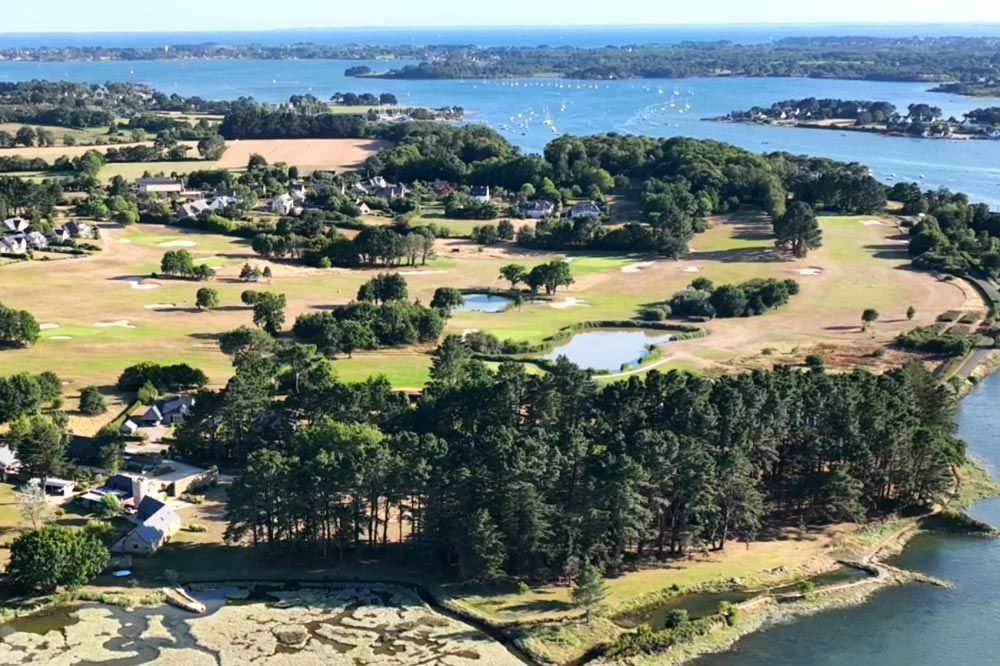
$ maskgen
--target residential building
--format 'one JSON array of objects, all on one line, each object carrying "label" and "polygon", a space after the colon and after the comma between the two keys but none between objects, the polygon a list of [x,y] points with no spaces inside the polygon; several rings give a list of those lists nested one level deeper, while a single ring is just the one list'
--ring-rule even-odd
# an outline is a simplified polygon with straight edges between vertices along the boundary
[{"label": "residential building", "polygon": [[[76,481],[68,480],[52,477],[45,479],[44,492],[49,495],[65,497],[72,495],[76,487]],[[39,483],[42,481],[38,478],[31,480]]]},{"label": "residential building", "polygon": [[214,198],[210,201],[206,199],[199,199],[181,205],[176,215],[179,220],[196,217],[205,212],[216,212],[222,210],[227,207],[238,204],[239,200],[235,197],[226,195],[221,195]]},{"label": "residential building", "polygon": [[474,201],[481,203],[489,203],[491,199],[490,190],[489,186],[472,186],[470,194],[470,198]]},{"label": "residential building", "polygon": [[0,238],[0,254],[17,255],[22,255],[26,254],[28,250],[27,243],[23,235],[11,235]]},{"label": "residential building", "polygon": [[86,508],[98,508],[102,505],[104,496],[109,495],[116,495],[123,506],[135,508],[150,491],[152,485],[143,477],[135,477],[124,474],[117,474],[108,478],[103,486],[90,489],[79,497],[80,501]]},{"label": "residential building", "polygon": [[582,202],[575,205],[569,210],[569,218],[574,219],[592,217],[599,217],[603,214],[597,204],[592,201]]},{"label": "residential building", "polygon": [[151,556],[171,538],[181,528],[181,521],[178,514],[161,501],[146,495],[136,506],[135,519],[138,523],[137,527],[124,537],[111,548],[112,552],[144,555]]},{"label": "residential building", "polygon": [[137,190],[141,193],[151,194],[156,193],[163,193],[180,194],[184,188],[183,182],[179,179],[156,177],[150,178],[142,178],[136,179],[135,184]]},{"label": "residential building", "polygon": [[19,217],[13,217],[3,221],[3,230],[17,233],[26,231],[30,225],[30,221],[27,219]]},{"label": "residential building", "polygon": [[184,419],[190,412],[195,403],[194,396],[174,396],[159,400],[155,403],[142,415],[133,419],[140,427],[149,427],[168,426],[182,423]]},{"label": "residential building", "polygon": [[542,200],[536,201],[525,201],[520,205],[520,209],[523,214],[529,218],[536,220],[551,216],[555,210],[555,206],[551,202]]},{"label": "residential building", "polygon": [[47,232],[46,237],[49,243],[56,243],[68,241],[71,237],[69,231],[64,228],[66,227],[59,227]]},{"label": "residential building", "polygon": [[45,235],[36,231],[30,231],[25,236],[26,244],[32,249],[45,249],[48,245],[48,241]]},{"label": "residential building", "polygon": [[93,235],[93,228],[87,224],[76,220],[72,220],[65,224],[64,228],[72,238],[91,238]]},{"label": "residential building", "polygon": [[284,193],[272,199],[271,206],[271,212],[281,215],[289,215],[295,206],[295,199],[289,193]]},{"label": "residential building", "polygon": [[374,195],[381,198],[390,199],[402,198],[410,193],[410,189],[402,184],[397,185],[389,185],[376,191]]}]

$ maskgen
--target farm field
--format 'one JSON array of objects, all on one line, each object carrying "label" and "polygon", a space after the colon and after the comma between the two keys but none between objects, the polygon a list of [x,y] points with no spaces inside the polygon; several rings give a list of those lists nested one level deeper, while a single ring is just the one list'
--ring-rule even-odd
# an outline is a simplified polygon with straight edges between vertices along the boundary
[{"label": "farm field", "polygon": [[[877,366],[901,361],[894,350],[876,359],[869,352],[907,329],[932,323],[945,310],[982,310],[981,299],[960,281],[946,281],[908,268],[908,257],[896,227],[875,220],[853,217],[821,218],[825,246],[802,260],[787,261],[774,253],[766,222],[717,219],[712,229],[694,238],[692,253],[682,261],[656,260],[629,254],[578,254],[568,256],[576,284],[559,291],[551,302],[530,304],[498,314],[475,312],[453,314],[445,332],[483,330],[499,337],[536,342],[577,321],[633,318],[644,305],[665,300],[696,277],[706,277],[718,284],[740,282],[756,277],[795,278],[802,292],[781,309],[753,319],[716,320],[706,324],[708,338],[667,344],[657,365],[660,370],[675,368],[712,373],[776,362],[801,362],[806,354],[819,349],[833,364]],[[215,386],[223,385],[231,373],[228,359],[217,350],[216,335],[251,322],[251,310],[241,304],[239,294],[249,286],[238,278],[243,262],[271,266],[274,280],[251,287],[287,294],[286,331],[297,315],[351,301],[360,285],[381,270],[315,269],[257,259],[243,239],[152,225],[105,226],[102,235],[104,251],[86,259],[8,264],[0,268],[6,287],[4,305],[29,310],[44,327],[42,340],[32,348],[0,352],[7,373],[55,367],[66,381],[70,405],[81,387],[95,383],[109,392],[122,368],[141,361],[188,362],[206,371]],[[424,267],[398,269],[408,280],[410,296],[427,304],[436,288],[445,285],[468,289],[505,289],[510,285],[497,276],[502,265],[518,262],[528,268],[561,255],[496,246],[482,248],[462,239],[441,239],[437,245],[437,258]],[[398,388],[420,388],[427,379],[431,348],[358,353],[333,364],[345,380],[359,380],[381,372]],[[165,251],[182,247],[219,271],[210,285],[220,290],[221,308],[203,313],[194,308],[195,291],[205,283],[150,278]],[[860,312],[872,306],[882,314],[872,332],[860,332]],[[919,309],[912,322],[904,316],[910,303]]]},{"label": "farm field", "polygon": [[[219,161],[206,161],[197,159],[196,142],[180,142],[193,147],[189,154],[192,159],[180,161],[112,163],[105,166],[100,173],[101,178],[108,180],[118,174],[129,180],[140,177],[145,173],[181,174],[204,169],[244,169],[253,153],[263,155],[270,163],[283,162],[297,165],[304,176],[318,169],[341,172],[358,168],[368,157],[384,147],[384,142],[361,139],[273,139],[273,140],[230,141],[226,152]],[[105,151],[110,148],[153,144],[152,142],[111,144],[102,146],[67,146],[23,147],[0,149],[0,157],[17,155],[27,158],[41,157],[51,162],[60,156],[77,157],[91,150]]]},{"label": "farm field", "polygon": [[93,143],[99,138],[107,139],[108,127],[93,127],[81,129],[76,129],[58,126],[42,125],[30,123],[0,123],[0,131],[4,131],[14,135],[21,127],[26,126],[36,129],[41,129],[50,131],[58,146],[64,145],[64,138],[69,135],[78,143]]}]

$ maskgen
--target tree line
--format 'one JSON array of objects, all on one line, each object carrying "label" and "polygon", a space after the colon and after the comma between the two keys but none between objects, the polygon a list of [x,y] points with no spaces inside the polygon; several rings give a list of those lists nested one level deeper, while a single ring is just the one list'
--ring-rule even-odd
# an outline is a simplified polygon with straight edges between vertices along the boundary
[{"label": "tree line", "polygon": [[301,349],[262,350],[248,343],[234,355],[235,374],[224,390],[203,392],[190,418],[177,431],[176,452],[193,458],[240,464],[243,470],[229,494],[227,538],[255,544],[263,553],[293,552],[337,559],[402,550],[467,578],[490,579],[511,575],[553,579],[584,560],[611,572],[643,558],[676,556],[699,546],[722,548],[734,538],[751,541],[761,532],[780,525],[866,519],[890,511],[929,504],[952,484],[951,466],[962,461],[965,449],[954,433],[952,394],[917,365],[878,376],[861,371],[839,375],[783,367],[713,380],[672,372],[601,386],[562,358],[547,375],[533,376],[512,362],[493,369],[474,359],[469,343],[450,335],[434,355],[430,383],[415,403],[391,390],[383,378],[352,385],[337,381],[328,363]]}]

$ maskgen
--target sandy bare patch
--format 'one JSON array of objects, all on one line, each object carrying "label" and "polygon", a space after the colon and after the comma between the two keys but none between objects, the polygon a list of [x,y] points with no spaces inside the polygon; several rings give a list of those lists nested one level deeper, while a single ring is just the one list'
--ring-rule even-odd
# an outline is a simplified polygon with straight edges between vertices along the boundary
[{"label": "sandy bare patch", "polygon": [[162,242],[157,245],[163,247],[195,247],[196,243],[194,241],[184,240],[175,240],[177,241]]},{"label": "sandy bare patch", "polygon": [[417,271],[400,271],[398,275],[405,276],[433,275],[445,274],[450,271],[444,270],[436,270],[422,271],[417,270]]},{"label": "sandy bare patch", "polygon": [[703,271],[702,267],[696,266],[689,266],[682,269],[682,272],[687,273],[697,273]]},{"label": "sandy bare patch", "polygon": [[148,282],[143,278],[131,277],[129,278],[121,278],[119,281],[129,284],[132,289],[147,290],[159,288],[161,284],[153,282]]},{"label": "sandy bare patch", "polygon": [[567,297],[559,302],[550,302],[549,306],[555,309],[560,309],[558,310],[567,309],[573,307],[589,307],[589,304],[582,300],[574,297]]},{"label": "sandy bare patch", "polygon": [[791,271],[797,274],[805,276],[817,276],[823,274],[823,269],[816,267],[809,267],[811,268],[794,269]]},{"label": "sandy bare patch", "polygon": [[95,327],[102,328],[114,327],[125,328],[137,328],[131,321],[127,320],[116,320],[118,321],[106,322],[99,322],[94,324]]},{"label": "sandy bare patch", "polygon": [[119,242],[125,244],[130,244],[133,242],[129,239],[119,239]]},{"label": "sandy bare patch", "polygon": [[864,220],[860,221],[860,224],[867,226],[885,226],[884,222],[874,219]]},{"label": "sandy bare patch", "polygon": [[144,306],[145,309],[156,310],[174,309],[176,305],[171,303],[156,303],[150,304]]},{"label": "sandy bare patch", "polygon": [[462,331],[462,335],[463,339],[472,334],[477,333],[481,330],[479,329],[469,328]]},{"label": "sandy bare patch", "polygon": [[44,330],[57,329],[61,327],[57,324],[53,323],[44,323],[39,326],[40,330]]},{"label": "sandy bare patch", "polygon": [[52,336],[47,339],[52,340],[60,340],[60,341],[73,339],[72,336]]},{"label": "sandy bare patch", "polygon": [[656,264],[656,261],[648,261],[644,262],[640,262],[624,266],[620,269],[622,273],[637,273]]}]

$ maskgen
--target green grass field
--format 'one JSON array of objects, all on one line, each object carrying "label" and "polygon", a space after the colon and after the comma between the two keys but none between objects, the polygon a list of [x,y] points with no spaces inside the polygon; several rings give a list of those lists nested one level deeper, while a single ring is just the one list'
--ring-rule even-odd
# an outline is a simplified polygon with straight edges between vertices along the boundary
[{"label": "green grass field", "polygon": [[[896,270],[909,261],[893,227],[867,224],[864,218],[822,218],[825,246],[805,259],[789,261],[774,254],[766,223],[752,220],[720,221],[691,242],[695,250],[683,261],[656,260],[638,254],[572,253],[570,267],[576,283],[558,291],[552,299],[497,313],[453,313],[445,333],[483,330],[503,339],[538,342],[565,327],[582,321],[632,319],[647,304],[665,301],[699,275],[720,283],[741,282],[754,277],[795,278],[803,291],[784,308],[753,319],[716,320],[708,324],[709,338],[665,344],[656,369],[682,369],[700,372],[736,366],[765,348],[805,350],[818,343],[852,345],[863,341],[856,330],[862,309],[875,306],[884,315],[874,332],[883,341],[946,310],[965,308],[967,297],[955,284],[940,282],[920,272]],[[123,228],[107,225],[103,234],[104,252],[76,261],[11,263],[0,268],[8,288],[3,304],[31,311],[46,328],[39,343],[29,349],[0,351],[7,373],[54,367],[66,380],[69,400],[87,384],[110,387],[125,366],[142,361],[188,362],[205,370],[214,385],[222,385],[232,373],[229,360],[217,350],[216,336],[251,321],[251,311],[240,303],[240,293],[249,287],[285,293],[288,300],[286,330],[299,314],[351,301],[364,281],[383,270],[311,269],[286,263],[270,263],[274,276],[271,284],[248,285],[237,278],[244,261],[260,266],[268,263],[252,255],[247,240],[149,224]],[[563,255],[521,251],[501,245],[483,248],[459,239],[441,239],[436,249],[438,256],[425,267],[403,268],[411,297],[428,304],[436,288],[445,285],[471,290],[509,288],[498,272],[505,263],[520,263],[528,268]],[[396,387],[417,388],[425,384],[430,364],[429,349],[366,353],[333,362],[336,370],[345,380],[359,380],[374,374],[385,374]],[[219,271],[208,285],[220,291],[221,308],[208,313],[194,309],[195,292],[207,283],[151,278],[166,250],[183,248],[191,252],[196,263],[206,263]],[[908,323],[903,315],[910,302],[918,305],[918,318]],[[137,289],[124,279],[145,279],[149,288]],[[96,325],[127,321],[130,327]]]}]

